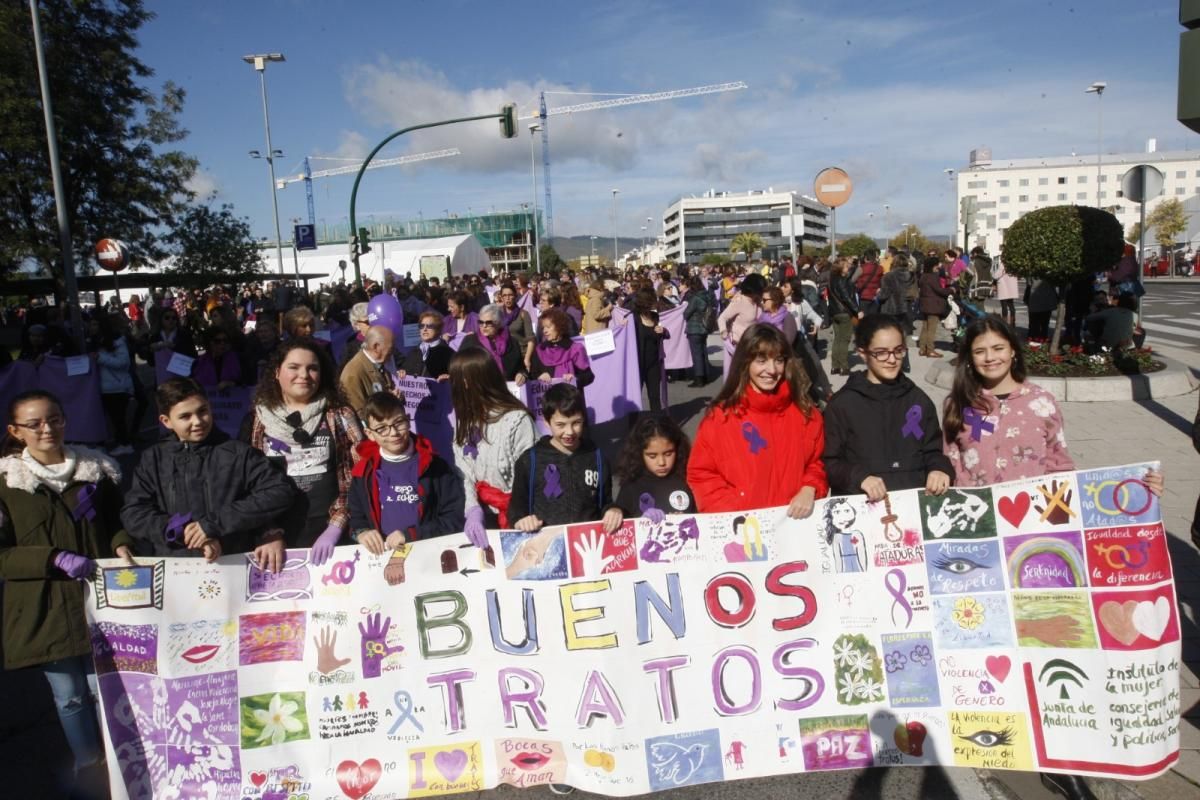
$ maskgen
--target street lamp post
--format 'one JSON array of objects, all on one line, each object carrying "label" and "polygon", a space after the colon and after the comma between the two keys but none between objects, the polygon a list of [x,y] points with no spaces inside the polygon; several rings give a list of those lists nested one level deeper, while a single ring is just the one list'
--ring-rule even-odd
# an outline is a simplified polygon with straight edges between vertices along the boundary
[{"label": "street lamp post", "polygon": [[885,232],[890,229],[890,223],[889,219],[890,205],[888,204],[884,204]]},{"label": "street lamp post", "polygon": [[614,248],[614,260],[613,265],[616,269],[618,258],[617,220],[617,196],[620,190],[616,188],[611,189],[612,197],[613,246]]},{"label": "street lamp post", "polygon": [[1085,93],[1096,93],[1098,100],[1098,136],[1097,159],[1097,167],[1096,208],[1101,207],[1101,177],[1102,155],[1102,104],[1101,100],[1103,92],[1106,88],[1107,84],[1103,81],[1097,81],[1092,84],[1085,91]]},{"label": "street lamp post", "polygon": [[594,235],[590,235],[591,245],[591,259],[590,266],[594,267],[597,266],[596,263],[595,242],[598,237]]},{"label": "street lamp post", "polygon": [[910,250],[911,255],[910,245],[911,227],[911,223],[905,223],[903,224],[905,235],[905,247]]},{"label": "street lamp post", "polygon": [[252,65],[259,75],[263,108],[266,139],[266,158],[269,168],[273,216],[276,238],[277,261],[280,274],[284,272],[274,167],[274,156],[280,151],[275,151],[272,146],[265,75],[266,63],[271,62],[284,62],[286,57],[281,53],[268,53],[247,55],[242,57],[243,61]]},{"label": "street lamp post", "polygon": [[532,246],[534,251],[536,262],[536,271],[541,274],[540,251],[538,244],[537,217],[537,192],[535,146],[535,133],[541,130],[541,124],[533,123],[528,126],[530,134],[532,197],[533,196],[531,225],[533,230]]},{"label": "street lamp post", "polygon": [[958,221],[958,200],[954,185],[954,178],[955,170],[952,168],[946,168],[942,171],[947,175],[952,187],[952,203],[953,207],[951,220],[952,224],[950,235],[948,242],[948,247],[952,247],[957,233]]}]

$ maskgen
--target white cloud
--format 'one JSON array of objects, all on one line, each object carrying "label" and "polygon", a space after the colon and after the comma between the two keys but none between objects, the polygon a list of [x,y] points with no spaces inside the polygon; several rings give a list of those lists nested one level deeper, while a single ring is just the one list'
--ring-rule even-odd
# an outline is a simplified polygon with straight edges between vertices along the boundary
[{"label": "white cloud", "polygon": [[215,176],[211,173],[199,167],[186,184],[186,188],[195,194],[197,199],[201,201],[206,201],[212,196],[219,193],[219,185]]}]

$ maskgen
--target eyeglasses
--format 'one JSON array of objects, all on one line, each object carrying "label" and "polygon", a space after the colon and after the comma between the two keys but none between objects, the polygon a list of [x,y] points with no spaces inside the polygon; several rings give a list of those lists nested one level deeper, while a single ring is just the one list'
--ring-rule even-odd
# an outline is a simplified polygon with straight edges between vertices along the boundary
[{"label": "eyeglasses", "polygon": [[393,433],[400,434],[410,429],[410,420],[406,418],[395,420],[389,424],[384,424],[369,430],[378,435],[386,435]]},{"label": "eyeglasses", "polygon": [[14,426],[22,428],[32,432],[38,432],[45,426],[49,426],[53,431],[65,427],[66,421],[64,417],[52,417],[47,419],[34,421],[26,423],[12,423]]},{"label": "eyeglasses", "polygon": [[894,349],[876,349],[866,351],[869,356],[878,361],[902,360],[905,356],[908,350],[907,346],[901,346]]},{"label": "eyeglasses", "polygon": [[436,330],[440,327],[436,324],[424,323],[419,323],[418,328],[424,330]]},{"label": "eyeglasses", "polygon": [[485,320],[480,319],[478,324],[481,326],[489,326],[493,327],[497,325],[496,321],[491,319]]}]

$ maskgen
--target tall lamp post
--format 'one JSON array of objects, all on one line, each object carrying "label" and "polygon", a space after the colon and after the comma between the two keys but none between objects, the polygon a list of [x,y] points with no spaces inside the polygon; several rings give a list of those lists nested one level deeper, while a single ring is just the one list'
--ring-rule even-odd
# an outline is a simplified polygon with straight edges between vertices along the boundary
[{"label": "tall lamp post", "polygon": [[616,269],[618,258],[617,217],[617,196],[620,190],[616,188],[611,189],[612,197],[612,211],[613,233],[614,261],[612,266]]},{"label": "tall lamp post", "polygon": [[954,184],[954,178],[955,170],[952,168],[946,168],[942,171],[947,175],[952,187],[952,225],[947,247],[953,247],[958,225],[958,202],[956,188]]},{"label": "tall lamp post", "polygon": [[903,224],[905,236],[905,248],[909,250],[911,256],[910,244],[911,228],[909,223],[905,223]]},{"label": "tall lamp post", "polygon": [[286,57],[281,53],[243,55],[242,60],[251,65],[259,73],[264,117],[264,122],[266,137],[266,160],[269,167],[269,171],[274,224],[276,236],[276,246],[278,268],[281,276],[284,272],[274,167],[274,156],[280,151],[275,151],[272,146],[265,75],[266,63],[271,62],[284,62]]},{"label": "tall lamp post", "polygon": [[532,245],[535,253],[536,265],[536,272],[541,273],[540,254],[540,249],[538,245],[537,216],[537,192],[535,146],[535,133],[541,130],[541,125],[533,122],[529,126],[531,149],[531,175],[533,200],[532,207],[532,218],[531,223],[533,231]]},{"label": "tall lamp post", "polygon": [[598,237],[594,235],[590,235],[591,245],[591,257],[590,266],[594,267],[597,266],[596,261],[595,242]]},{"label": "tall lamp post", "polygon": [[1097,168],[1096,207],[1101,208],[1101,177],[1102,155],[1102,104],[1101,100],[1103,92],[1107,86],[1106,81],[1097,81],[1090,85],[1085,91],[1085,93],[1096,93],[1098,100],[1098,135],[1097,158]]}]

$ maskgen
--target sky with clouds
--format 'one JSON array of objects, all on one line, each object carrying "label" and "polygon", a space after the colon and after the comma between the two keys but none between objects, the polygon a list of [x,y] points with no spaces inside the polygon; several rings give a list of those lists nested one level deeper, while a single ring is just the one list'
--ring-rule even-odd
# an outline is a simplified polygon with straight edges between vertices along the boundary
[{"label": "sky with clouds", "polygon": [[[280,51],[288,62],[268,65],[267,84],[278,175],[296,173],[304,154],[358,159],[393,130],[429,121],[495,112],[504,101],[515,101],[522,115],[535,111],[538,92],[644,93],[741,80],[750,86],[742,91],[550,118],[555,234],[612,234],[611,188],[620,188],[617,226],[622,236],[640,236],[640,228],[682,194],[770,187],[811,193],[813,178],[822,167],[840,165],[855,179],[855,195],[839,212],[839,232],[862,230],[881,236],[911,222],[932,233],[947,230],[954,201],[944,168],[965,166],[970,149],[987,144],[998,159],[1096,152],[1097,99],[1083,90],[1096,79],[1108,82],[1103,98],[1103,151],[1138,152],[1154,136],[1161,150],[1200,149],[1200,141],[1176,121],[1178,0],[1005,0],[1001,3],[867,0],[716,0],[565,3],[271,0],[152,3],[159,16],[142,30],[139,56],[155,73],[153,82],[174,80],[189,92],[182,121],[191,132],[183,147],[201,160],[195,188],[234,205],[259,236],[273,233],[267,167],[246,153],[265,149],[259,81],[242,54]],[[531,198],[530,135],[502,141],[496,121],[482,121],[414,133],[386,146],[380,158],[458,146],[459,157],[366,173],[358,199],[359,224],[371,214],[410,218],[513,209]],[[331,225],[346,218],[353,175],[315,181],[316,216]],[[279,191],[281,225],[307,216],[302,183]],[[546,98],[551,108],[597,98],[554,93]],[[540,207],[541,140],[537,148]]]}]

